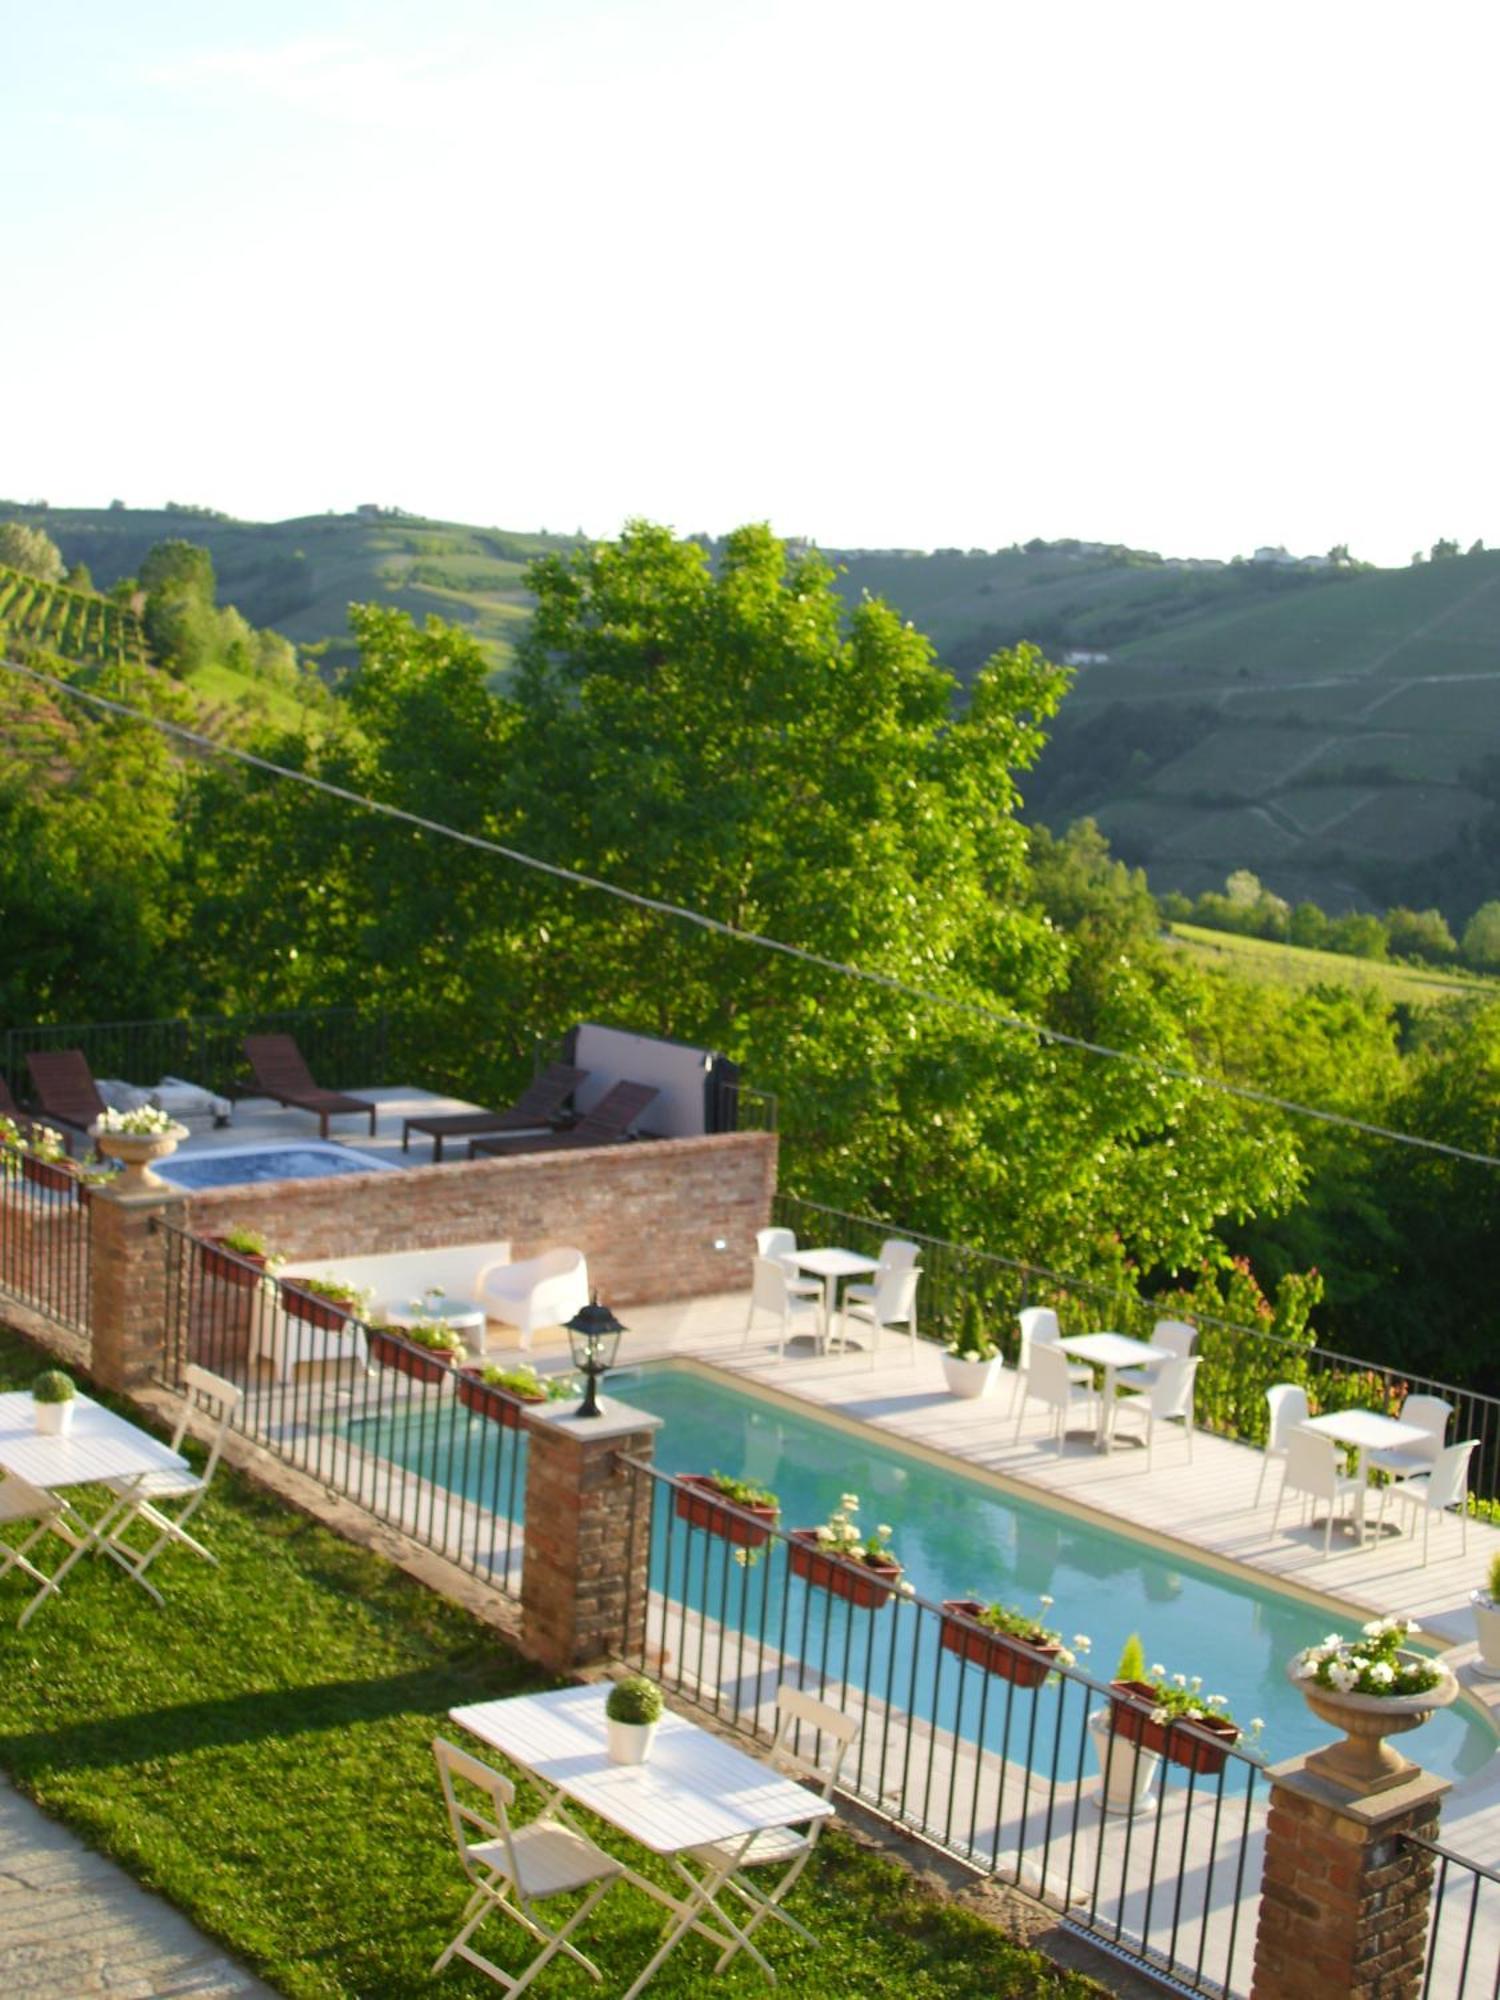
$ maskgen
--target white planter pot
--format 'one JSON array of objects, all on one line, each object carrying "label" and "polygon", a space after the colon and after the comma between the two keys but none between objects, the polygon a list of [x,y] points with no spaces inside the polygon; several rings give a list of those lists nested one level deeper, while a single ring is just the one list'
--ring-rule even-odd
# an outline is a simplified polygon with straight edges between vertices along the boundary
[{"label": "white planter pot", "polygon": [[1155,1808],[1156,1800],[1153,1788],[1161,1762],[1160,1754],[1139,1747],[1127,1738],[1115,1735],[1110,1724],[1110,1711],[1108,1707],[1092,1712],[1087,1721],[1103,1785],[1094,1803],[1106,1813],[1132,1815]]},{"label": "white planter pot", "polygon": [[65,1401],[52,1403],[34,1402],[36,1432],[45,1435],[65,1435],[70,1431],[76,1405],[76,1399],[71,1398]]},{"label": "white planter pot", "polygon": [[659,1723],[638,1724],[623,1722],[607,1717],[608,1753],[610,1761],[626,1765],[640,1765],[647,1760]]},{"label": "white planter pot", "polygon": [[1483,1591],[1475,1591],[1471,1595],[1480,1655],[1474,1671],[1487,1678],[1500,1678],[1500,1604],[1491,1599]]},{"label": "white planter pot", "polygon": [[966,1360],[946,1350],[940,1356],[946,1384],[950,1394],[961,1398],[974,1399],[989,1395],[998,1379],[1002,1364],[999,1356],[984,1361]]}]

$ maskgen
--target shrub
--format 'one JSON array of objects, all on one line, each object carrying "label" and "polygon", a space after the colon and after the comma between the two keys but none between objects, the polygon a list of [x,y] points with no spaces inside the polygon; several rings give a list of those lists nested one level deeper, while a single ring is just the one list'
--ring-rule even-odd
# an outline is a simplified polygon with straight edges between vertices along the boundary
[{"label": "shrub", "polygon": [[606,1703],[606,1715],[610,1720],[628,1724],[649,1724],[658,1722],[665,1708],[660,1688],[643,1676],[631,1676],[612,1685]]},{"label": "shrub", "polygon": [[32,1391],[34,1401],[44,1404],[61,1404],[73,1400],[77,1393],[74,1382],[64,1371],[53,1369],[41,1372],[34,1380]]}]

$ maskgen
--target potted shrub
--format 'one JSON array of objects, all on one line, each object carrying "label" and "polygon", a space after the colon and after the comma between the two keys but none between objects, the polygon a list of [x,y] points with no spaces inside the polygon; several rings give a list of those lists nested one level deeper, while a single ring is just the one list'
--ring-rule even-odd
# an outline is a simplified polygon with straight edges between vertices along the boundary
[{"label": "potted shrub", "polygon": [[124,1168],[119,1190],[127,1195],[160,1189],[165,1185],[151,1169],[152,1163],[173,1153],[180,1142],[189,1136],[187,1129],[163,1111],[148,1105],[130,1111],[103,1110],[90,1129],[101,1154],[119,1160]]},{"label": "potted shrub", "polygon": [[636,1765],[646,1762],[664,1707],[660,1688],[643,1676],[630,1676],[612,1685],[605,1703],[608,1737],[608,1754],[611,1761],[619,1764]]},{"label": "potted shrub", "polygon": [[950,1394],[967,1399],[980,1398],[991,1393],[998,1378],[1002,1364],[999,1348],[985,1331],[983,1307],[975,1294],[969,1294],[965,1299],[957,1331],[943,1349],[941,1360],[945,1380]]},{"label": "potted shrub", "polygon": [[678,1476],[675,1505],[676,1516],[728,1541],[738,1548],[754,1550],[763,1547],[779,1518],[780,1504],[775,1493],[749,1482],[716,1472]]},{"label": "potted shrub", "polygon": [[368,1309],[371,1297],[370,1291],[334,1280],[300,1276],[281,1280],[282,1296],[287,1312],[313,1326],[332,1331],[343,1331],[352,1317],[362,1317]]},{"label": "potted shrub", "polygon": [[[1087,1725],[1103,1782],[1096,1803],[1104,1812],[1129,1816],[1155,1807],[1156,1800],[1153,1789],[1162,1757],[1138,1738],[1132,1740],[1113,1732],[1111,1707],[1101,1707],[1088,1714]],[[1118,1684],[1132,1684],[1143,1680],[1147,1668],[1140,1636],[1132,1633],[1123,1647],[1115,1677]]]},{"label": "potted shrub", "polygon": [[909,1587],[902,1583],[902,1566],[890,1548],[891,1528],[883,1523],[864,1536],[857,1525],[858,1495],[845,1494],[828,1522],[818,1527],[789,1531],[791,1574],[804,1578],[812,1587],[821,1588],[859,1608],[881,1609],[898,1589],[909,1595]]},{"label": "potted shrub", "polygon": [[52,1192],[77,1195],[79,1167],[68,1154],[62,1132],[44,1124],[34,1124],[31,1128],[27,1150],[21,1153],[21,1170],[24,1177],[35,1185]]},{"label": "potted shrub", "polygon": [[1145,1672],[1119,1673],[1111,1684],[1110,1725],[1115,1735],[1164,1755],[1171,1761],[1200,1774],[1216,1774],[1224,1768],[1227,1747],[1237,1743],[1242,1732],[1229,1714],[1223,1696],[1202,1694],[1202,1678],[1170,1674],[1158,1663]]},{"label": "potted shrub", "polygon": [[32,1389],[36,1430],[43,1434],[66,1435],[71,1428],[76,1402],[76,1388],[70,1377],[62,1370],[52,1369],[43,1372],[35,1378]]},{"label": "potted shrub", "polygon": [[237,1226],[199,1240],[199,1252],[205,1276],[244,1289],[254,1289],[259,1285],[265,1272],[275,1261],[270,1255],[264,1235],[252,1229]]},{"label": "potted shrub", "polygon": [[1487,1678],[1500,1678],[1500,1552],[1491,1559],[1484,1588],[1471,1593],[1479,1647],[1479,1659],[1475,1664],[1475,1671]]},{"label": "potted shrub", "polygon": [[[1061,1635],[1016,1607],[968,1598],[942,1602],[941,1647],[1020,1687],[1033,1688],[1042,1684],[1053,1665],[1073,1666],[1079,1653],[1089,1651],[1088,1635],[1076,1634],[1071,1648],[1062,1643]],[[1044,1595],[1038,1600],[1043,1613],[1050,1609],[1054,1599]]]},{"label": "potted shrub", "polygon": [[472,1412],[510,1428],[519,1428],[521,1407],[529,1405],[542,1405],[552,1400],[566,1400],[576,1393],[571,1377],[542,1378],[529,1363],[507,1368],[487,1364],[463,1368],[456,1378],[456,1393],[461,1404]]},{"label": "potted shrub", "polygon": [[419,1382],[430,1384],[443,1382],[466,1351],[461,1335],[443,1320],[417,1320],[399,1331],[387,1326],[372,1330],[370,1337],[370,1355],[379,1365],[391,1368]]},{"label": "potted shrub", "polygon": [[1443,1661],[1404,1648],[1402,1643],[1416,1628],[1410,1620],[1392,1616],[1367,1622],[1355,1640],[1335,1634],[1296,1655],[1287,1669],[1315,1716],[1344,1731],[1344,1740],[1307,1756],[1306,1767],[1361,1795],[1377,1792],[1404,1781],[1416,1768],[1384,1740],[1422,1725],[1437,1708],[1450,1704],[1458,1694],[1458,1681]]}]

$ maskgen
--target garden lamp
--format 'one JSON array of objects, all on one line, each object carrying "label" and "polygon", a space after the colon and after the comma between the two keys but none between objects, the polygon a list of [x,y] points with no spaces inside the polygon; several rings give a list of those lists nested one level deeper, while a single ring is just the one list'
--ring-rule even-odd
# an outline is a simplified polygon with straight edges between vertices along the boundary
[{"label": "garden lamp", "polygon": [[614,1366],[620,1337],[626,1330],[607,1306],[601,1304],[595,1288],[588,1304],[580,1309],[567,1324],[573,1365],[586,1379],[585,1394],[577,1415],[580,1419],[601,1415],[597,1399],[597,1382]]}]

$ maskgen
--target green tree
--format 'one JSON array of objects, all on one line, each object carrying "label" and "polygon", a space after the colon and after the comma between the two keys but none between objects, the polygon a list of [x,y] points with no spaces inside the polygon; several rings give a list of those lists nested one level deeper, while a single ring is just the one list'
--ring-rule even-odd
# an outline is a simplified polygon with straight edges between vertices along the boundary
[{"label": "green tree", "polygon": [[65,567],[61,553],[54,542],[41,530],[16,521],[0,521],[0,565],[11,567],[49,582],[61,582]]},{"label": "green tree", "polygon": [[1385,922],[1390,952],[1398,957],[1414,958],[1434,963],[1442,963],[1454,957],[1458,948],[1452,932],[1444,916],[1435,908],[1417,911],[1398,906],[1386,911]]},{"label": "green tree", "polygon": [[1289,920],[1288,935],[1291,944],[1307,948],[1324,948],[1327,943],[1329,920],[1320,907],[1311,901],[1303,901],[1296,905]]},{"label": "green tree", "polygon": [[1384,960],[1388,955],[1388,938],[1385,925],[1381,918],[1369,912],[1352,912],[1329,920],[1326,942],[1327,949],[1348,955],[1375,960]]},{"label": "green tree", "polygon": [[1492,900],[1484,903],[1473,913],[1464,929],[1460,945],[1460,954],[1467,965],[1485,971],[1500,970],[1500,901]]}]

